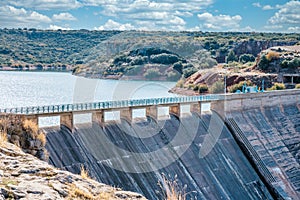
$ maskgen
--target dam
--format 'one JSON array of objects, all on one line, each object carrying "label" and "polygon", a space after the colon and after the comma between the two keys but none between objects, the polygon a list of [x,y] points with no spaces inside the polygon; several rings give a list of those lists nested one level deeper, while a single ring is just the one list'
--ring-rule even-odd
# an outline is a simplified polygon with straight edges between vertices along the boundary
[{"label": "dam", "polygon": [[[196,99],[183,102],[190,105],[190,112],[183,115],[180,111],[181,104],[177,102],[161,102],[156,105],[139,105],[139,108],[143,107],[148,110],[144,119],[140,120],[132,120],[130,108],[125,110],[118,121],[106,121],[97,114],[92,123],[77,124],[63,123],[72,121],[70,116],[67,120],[62,120],[61,127],[43,128],[47,134],[47,142],[46,147],[49,152],[49,163],[55,166],[78,174],[82,165],[89,172],[90,176],[101,182],[125,189],[141,193],[149,199],[164,199],[164,178],[176,182],[177,187],[186,194],[186,199],[300,199],[300,193],[300,90],[286,90],[272,92],[243,94],[229,94],[216,96],[208,101],[211,105],[211,111],[200,111],[202,99]],[[162,118],[157,117],[156,110],[159,105],[169,106],[169,116]],[[41,113],[26,113],[35,120]],[[115,109],[124,110],[124,106]],[[59,114],[64,114],[58,110]]]}]

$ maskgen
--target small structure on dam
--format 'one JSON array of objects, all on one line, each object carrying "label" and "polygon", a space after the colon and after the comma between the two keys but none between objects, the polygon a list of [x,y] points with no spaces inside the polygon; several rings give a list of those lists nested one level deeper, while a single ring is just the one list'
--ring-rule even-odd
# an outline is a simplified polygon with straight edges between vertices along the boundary
[{"label": "small structure on dam", "polygon": [[[130,103],[105,102],[93,105],[57,107],[55,112],[49,111],[37,113],[36,108],[23,115],[34,120],[43,115],[61,115],[61,127],[55,127],[43,128],[47,133],[47,142],[46,147],[50,153],[49,162],[53,165],[78,174],[82,165],[88,170],[91,176],[101,182],[141,193],[150,199],[164,199],[164,178],[176,181],[179,189],[185,193],[187,199],[300,199],[300,169],[299,165],[300,145],[300,90],[287,90],[274,92],[218,95],[207,97],[192,97],[176,101],[172,99],[155,101],[143,100]],[[88,112],[92,113],[93,122],[84,124],[73,124],[73,114],[82,112]],[[112,110],[120,110],[120,120],[114,121],[107,121],[104,113]],[[145,109],[146,116],[145,120],[135,121],[133,115],[133,109]],[[169,109],[169,118],[159,117],[158,109],[163,106]],[[201,104],[211,102],[211,111],[201,112]],[[181,107],[186,104],[190,105],[189,111],[183,114]],[[20,114],[20,109],[16,109],[15,112]]]}]

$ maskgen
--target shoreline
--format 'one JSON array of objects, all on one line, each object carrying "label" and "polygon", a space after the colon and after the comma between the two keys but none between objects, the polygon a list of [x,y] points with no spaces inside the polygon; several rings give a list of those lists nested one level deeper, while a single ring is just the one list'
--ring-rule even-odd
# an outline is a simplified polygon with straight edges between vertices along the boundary
[{"label": "shoreline", "polygon": [[[192,90],[190,90],[186,88],[180,88],[175,86],[167,92],[172,93],[180,95],[189,96],[199,96],[200,94],[199,93]],[[205,93],[203,94],[202,95],[203,95],[207,94]]]}]

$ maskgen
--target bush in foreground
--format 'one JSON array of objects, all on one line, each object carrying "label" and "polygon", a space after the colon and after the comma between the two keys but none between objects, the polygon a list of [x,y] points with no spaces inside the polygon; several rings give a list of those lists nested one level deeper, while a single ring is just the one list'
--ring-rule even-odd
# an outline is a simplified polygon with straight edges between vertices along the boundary
[{"label": "bush in foreground", "polygon": [[272,90],[282,90],[286,88],[284,84],[282,83],[276,83],[272,86],[273,87],[266,89],[271,91]]}]

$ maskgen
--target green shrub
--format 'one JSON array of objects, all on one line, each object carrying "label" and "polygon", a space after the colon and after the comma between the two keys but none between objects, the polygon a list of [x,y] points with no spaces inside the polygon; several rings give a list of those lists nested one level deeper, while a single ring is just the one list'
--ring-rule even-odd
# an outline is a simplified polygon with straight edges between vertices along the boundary
[{"label": "green shrub", "polygon": [[194,89],[194,86],[196,85],[192,84],[188,84],[187,87],[189,89]]},{"label": "green shrub", "polygon": [[[229,87],[228,90],[230,93],[234,93],[238,90],[242,91],[243,87],[243,86],[245,83],[245,81],[242,81]],[[246,83],[247,86],[252,86],[253,84],[249,79]]]},{"label": "green shrub", "polygon": [[177,62],[173,64],[173,69],[177,71],[181,74],[182,74],[182,70],[183,66],[181,61]]},{"label": "green shrub", "polygon": [[199,94],[204,93],[208,91],[208,86],[205,84],[201,84],[197,85],[198,87],[198,92],[201,93]]},{"label": "green shrub", "polygon": [[251,54],[242,54],[241,56],[240,54],[239,61],[240,62],[244,64],[248,62],[254,62],[255,61],[255,57]]},{"label": "green shrub", "polygon": [[284,60],[281,62],[281,66],[284,68],[290,68],[294,69],[298,67],[300,67],[300,59],[296,58],[293,59],[289,61],[288,60]]},{"label": "green shrub", "polygon": [[192,67],[188,68],[183,69],[183,74],[184,78],[186,78],[190,76],[198,71],[196,68]]},{"label": "green shrub", "polygon": [[184,86],[184,82],[186,82],[182,79],[181,79],[176,83],[176,87],[183,88]]},{"label": "green shrub", "polygon": [[238,61],[238,60],[237,56],[236,56],[234,51],[232,50],[231,50],[226,57],[226,63],[233,62],[234,61]]},{"label": "green shrub", "polygon": [[217,81],[209,88],[210,93],[223,93],[224,91],[224,82],[221,80]]},{"label": "green shrub", "polygon": [[162,53],[163,54],[155,55],[151,55],[150,58],[151,62],[155,63],[164,64],[173,64],[179,61],[179,60],[178,56],[170,54]]},{"label": "green shrub", "polygon": [[260,59],[258,63],[258,67],[259,69],[264,70],[268,69],[270,61],[268,60],[265,54],[263,54]]},{"label": "green shrub", "polygon": [[295,89],[300,89],[300,84],[296,84]]},{"label": "green shrub", "polygon": [[276,83],[270,88],[267,89],[270,90],[281,90],[285,89],[285,85],[282,83]]}]

